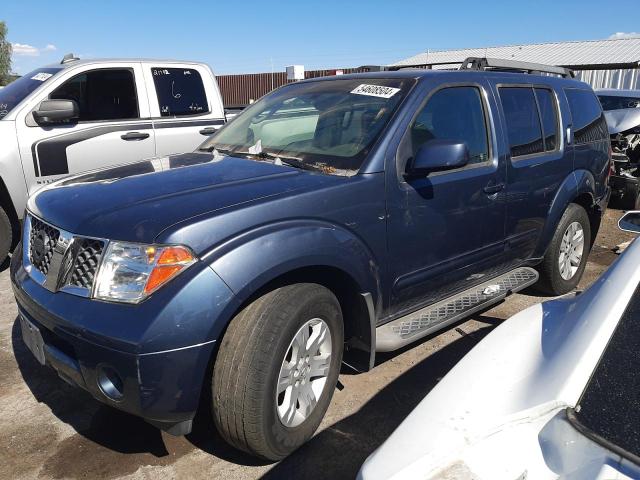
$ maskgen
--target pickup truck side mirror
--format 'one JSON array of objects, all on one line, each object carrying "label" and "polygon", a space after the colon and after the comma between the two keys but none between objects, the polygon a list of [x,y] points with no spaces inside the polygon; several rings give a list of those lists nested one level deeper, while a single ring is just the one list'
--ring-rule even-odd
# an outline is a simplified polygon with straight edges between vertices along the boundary
[{"label": "pickup truck side mirror", "polygon": [[618,224],[619,228],[624,231],[637,234],[640,233],[640,211],[628,211],[619,219]]},{"label": "pickup truck side mirror", "polygon": [[40,104],[37,110],[33,111],[34,120],[41,125],[45,125],[54,124],[77,119],[79,116],[79,108],[77,102],[73,100],[43,100]]},{"label": "pickup truck side mirror", "polygon": [[454,169],[465,166],[469,161],[469,155],[468,148],[465,142],[446,140],[434,139],[423,144],[416,153],[414,158],[409,161],[406,170],[406,176],[416,176],[427,175],[432,172]]}]

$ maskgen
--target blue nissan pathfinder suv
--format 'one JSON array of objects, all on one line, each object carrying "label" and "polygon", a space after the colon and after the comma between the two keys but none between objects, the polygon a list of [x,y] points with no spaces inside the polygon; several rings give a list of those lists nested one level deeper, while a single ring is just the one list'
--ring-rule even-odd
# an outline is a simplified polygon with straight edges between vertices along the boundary
[{"label": "blue nissan pathfinder suv", "polygon": [[374,366],[375,352],[398,349],[536,282],[553,295],[568,292],[578,284],[609,197],[610,143],[603,112],[591,88],[560,68],[487,59],[470,59],[457,71],[418,69],[387,70],[294,82],[265,96],[208,139],[196,152],[138,162],[68,178],[40,190],[28,202],[21,245],[13,256],[10,270],[24,341],[39,362],[54,368],[62,379],[90,392],[96,399],[136,415],[173,434],[187,434],[200,404],[210,411],[222,436],[235,447],[272,461],[283,458],[311,437],[329,406],[342,362],[362,372]]}]

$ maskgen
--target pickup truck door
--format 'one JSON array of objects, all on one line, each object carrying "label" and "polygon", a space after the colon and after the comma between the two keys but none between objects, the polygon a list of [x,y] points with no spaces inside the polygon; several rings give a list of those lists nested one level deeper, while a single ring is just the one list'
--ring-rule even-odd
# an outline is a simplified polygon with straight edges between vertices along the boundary
[{"label": "pickup truck door", "polygon": [[[442,81],[428,80],[422,84],[425,98],[403,134],[392,168],[387,168],[388,236],[389,262],[391,284],[388,315],[404,314],[487,280],[492,275],[506,269],[504,252],[506,207],[505,190],[505,159],[499,155],[497,141],[502,133],[494,127],[495,98],[485,83],[467,83],[442,85]],[[463,141],[467,143],[471,159],[467,166],[453,170],[432,173],[419,177],[407,177],[403,175],[407,161],[419,147],[430,139]]]},{"label": "pickup truck door", "polygon": [[[28,101],[16,117],[16,128],[25,177],[30,194],[39,185],[49,183],[67,175],[148,158],[155,154],[154,132],[149,117],[148,104],[140,63],[113,63],[109,62],[108,67],[102,67],[98,64],[88,64],[71,67],[44,90]],[[48,125],[37,125],[32,114],[45,99],[71,99],[78,103],[80,114],[78,121]]]},{"label": "pickup truck door", "polygon": [[216,81],[210,69],[202,64],[159,63],[148,62],[144,64],[144,73],[147,86],[149,92],[151,115],[156,135],[156,154],[160,156],[193,151],[226,122],[222,101]]}]

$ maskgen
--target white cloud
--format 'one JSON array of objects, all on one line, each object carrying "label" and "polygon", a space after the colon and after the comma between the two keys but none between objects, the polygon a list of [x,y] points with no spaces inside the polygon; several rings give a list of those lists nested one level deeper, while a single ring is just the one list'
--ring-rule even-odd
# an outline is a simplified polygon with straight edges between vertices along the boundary
[{"label": "white cloud", "polygon": [[52,44],[48,44],[43,48],[41,49],[28,44],[12,43],[13,54],[17,56],[28,56],[35,57],[39,56],[42,52],[49,52],[56,51],[57,47]]},{"label": "white cloud", "polygon": [[607,37],[610,39],[617,39],[636,38],[640,38],[640,32],[617,32]]},{"label": "white cloud", "polygon": [[12,43],[13,54],[20,56],[38,56],[40,53],[39,49],[33,46],[26,44]]}]

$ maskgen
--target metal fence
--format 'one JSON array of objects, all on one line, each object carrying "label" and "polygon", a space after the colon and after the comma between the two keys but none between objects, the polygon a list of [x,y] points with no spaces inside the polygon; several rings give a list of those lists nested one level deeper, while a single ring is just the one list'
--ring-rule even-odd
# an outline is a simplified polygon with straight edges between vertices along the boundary
[{"label": "metal fence", "polygon": [[[220,75],[216,76],[222,94],[224,106],[228,108],[244,106],[248,105],[251,101],[256,100],[272,90],[288,83],[286,72],[275,72],[273,73],[239,74],[235,75]],[[337,70],[313,70],[305,72],[305,78],[311,78],[335,75],[341,71],[345,74],[362,72],[364,70],[357,68],[346,68]]]}]

